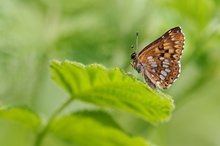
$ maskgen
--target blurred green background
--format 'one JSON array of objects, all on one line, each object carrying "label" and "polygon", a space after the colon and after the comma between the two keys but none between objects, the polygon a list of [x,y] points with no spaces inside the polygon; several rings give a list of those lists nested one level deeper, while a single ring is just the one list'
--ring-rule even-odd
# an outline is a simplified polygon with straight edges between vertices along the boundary
[{"label": "blurred green background", "polygon": [[[97,63],[103,64],[107,67],[119,67],[128,72],[136,73],[130,66],[130,54],[134,51],[129,47],[135,43],[135,32],[139,31],[139,50],[160,36],[169,29],[176,26],[181,26],[186,38],[185,43],[185,48],[181,63],[182,65],[182,71],[179,79],[166,92],[174,97],[176,108],[170,121],[156,126],[151,126],[138,119],[134,119],[127,121],[128,117],[124,116],[120,117],[121,125],[127,128],[130,133],[143,136],[160,146],[220,146],[220,30],[220,1],[216,0],[186,0],[182,1],[170,0],[112,0],[108,1],[100,0],[25,0],[1,0],[0,11],[0,75],[1,79],[0,86],[0,106],[26,105],[46,119],[66,99],[67,95],[50,79],[49,65],[50,59],[56,59],[63,60],[67,59],[84,63],[84,64]],[[0,144],[4,144],[8,140],[15,138],[18,140],[25,131],[14,131],[13,127],[6,127],[0,126]],[[83,103],[74,103],[72,109],[83,108]],[[25,133],[22,140],[25,140]]]}]

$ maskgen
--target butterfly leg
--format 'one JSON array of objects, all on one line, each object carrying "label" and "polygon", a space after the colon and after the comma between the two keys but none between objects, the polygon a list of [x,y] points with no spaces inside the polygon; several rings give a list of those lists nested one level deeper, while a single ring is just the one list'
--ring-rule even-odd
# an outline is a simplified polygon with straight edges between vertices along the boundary
[{"label": "butterfly leg", "polygon": [[156,89],[156,85],[146,76],[148,75],[144,75],[145,80],[150,87],[154,89]]}]

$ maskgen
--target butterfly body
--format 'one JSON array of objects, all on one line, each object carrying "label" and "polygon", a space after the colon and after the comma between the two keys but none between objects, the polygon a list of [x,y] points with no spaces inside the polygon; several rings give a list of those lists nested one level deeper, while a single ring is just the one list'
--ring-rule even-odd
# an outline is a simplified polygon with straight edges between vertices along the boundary
[{"label": "butterfly body", "polygon": [[156,88],[157,86],[162,89],[164,89],[169,88],[172,83],[176,81],[176,80],[179,76],[181,67],[180,66],[180,59],[182,54],[184,42],[184,36],[182,32],[180,27],[175,27],[166,32],[166,33],[156,40],[145,47],[140,53],[136,54],[137,53],[132,53],[131,57],[132,61],[132,65],[137,72],[142,73],[146,81],[152,88]]}]

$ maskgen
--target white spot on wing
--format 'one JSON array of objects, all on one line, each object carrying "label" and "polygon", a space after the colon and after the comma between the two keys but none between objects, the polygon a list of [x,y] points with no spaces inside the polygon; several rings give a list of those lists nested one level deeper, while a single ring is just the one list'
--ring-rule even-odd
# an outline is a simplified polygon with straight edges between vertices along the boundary
[{"label": "white spot on wing", "polygon": [[156,84],[157,86],[161,84],[161,82],[160,81],[156,81]]},{"label": "white spot on wing", "polygon": [[151,64],[151,67],[157,67],[157,64]]},{"label": "white spot on wing", "polygon": [[161,62],[163,59],[164,61],[164,57],[160,57]]},{"label": "white spot on wing", "polygon": [[167,72],[166,72],[163,70],[161,70],[161,74],[165,77],[167,76]]},{"label": "white spot on wing", "polygon": [[168,74],[171,70],[167,68],[166,69],[165,67],[165,70]]},{"label": "white spot on wing", "polygon": [[163,64],[169,65],[169,62],[166,58],[163,62]]},{"label": "white spot on wing", "polygon": [[152,60],[153,58],[154,57],[151,56],[147,57],[148,60]]},{"label": "white spot on wing", "polygon": [[150,62],[149,62],[151,67],[153,67],[153,68],[158,66],[156,62],[154,61]]},{"label": "white spot on wing", "polygon": [[168,68],[169,66],[165,64],[163,64],[164,69],[165,68]]},{"label": "white spot on wing", "polygon": [[177,78],[179,78],[180,74],[179,75],[178,73]]},{"label": "white spot on wing", "polygon": [[172,85],[170,84],[166,87],[168,88]]},{"label": "white spot on wing", "polygon": [[166,78],[162,75],[160,75],[160,79],[163,80]]}]

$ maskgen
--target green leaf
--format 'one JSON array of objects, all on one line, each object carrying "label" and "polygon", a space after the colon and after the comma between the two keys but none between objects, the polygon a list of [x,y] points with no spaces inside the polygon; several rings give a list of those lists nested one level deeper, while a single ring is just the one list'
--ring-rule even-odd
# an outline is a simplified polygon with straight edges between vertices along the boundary
[{"label": "green leaf", "polygon": [[92,118],[84,117],[77,115],[73,115],[69,116],[66,116],[56,120],[54,120],[50,127],[50,132],[65,141],[74,145],[89,146],[142,146],[147,146],[149,145],[143,138],[139,137],[135,137],[129,136],[117,129],[107,126],[104,125]]},{"label": "green leaf", "polygon": [[106,107],[110,107],[115,109],[120,110],[126,111],[134,114],[152,123],[168,120],[174,107],[172,98],[165,95],[157,92],[149,88],[143,83],[135,79],[131,76],[126,74],[118,68],[108,69],[100,65],[96,64],[92,64],[87,66],[74,62],[66,61],[61,62],[55,61],[51,61],[51,68],[53,79],[60,85],[70,94],[72,98],[92,103],[99,106]]},{"label": "green leaf", "polygon": [[41,125],[41,122],[39,117],[34,113],[27,108],[23,107],[15,107],[11,108],[1,108],[0,111],[0,120],[9,120],[17,122],[27,127],[33,129],[31,130],[37,131]]},{"label": "green leaf", "polygon": [[104,125],[107,126],[119,129],[119,130],[123,130],[122,129],[118,124],[111,116],[111,115],[106,112],[99,110],[93,110],[87,111],[89,110],[85,110],[83,111],[79,111],[74,113],[75,116],[81,117],[83,118],[84,117],[96,119],[96,121],[99,121],[99,123]]}]

